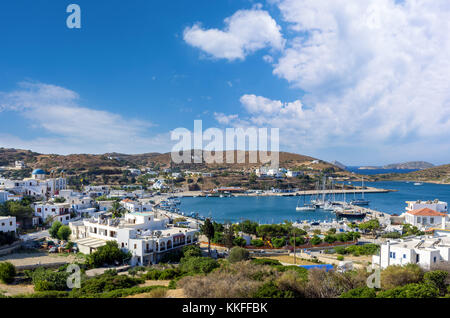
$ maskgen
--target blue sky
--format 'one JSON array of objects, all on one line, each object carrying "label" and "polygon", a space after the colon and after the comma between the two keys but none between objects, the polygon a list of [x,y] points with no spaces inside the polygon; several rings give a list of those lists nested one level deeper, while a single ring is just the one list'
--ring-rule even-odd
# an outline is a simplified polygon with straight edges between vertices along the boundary
[{"label": "blue sky", "polygon": [[[246,1],[242,0],[212,1],[83,1],[18,0],[0,2],[0,144],[9,147],[24,148],[47,153],[100,153],[113,151],[126,153],[163,152],[171,150],[170,131],[178,127],[193,129],[194,119],[202,119],[204,127],[280,127],[280,149],[314,156],[327,160],[338,160],[348,164],[379,164],[408,160],[426,160],[435,163],[449,163],[449,58],[448,21],[450,9],[447,1],[437,1],[433,6],[409,1],[398,3],[392,0],[372,1],[315,1],[292,0]],[[78,30],[66,28],[66,7],[71,3],[77,3],[82,9],[82,28]]]}]

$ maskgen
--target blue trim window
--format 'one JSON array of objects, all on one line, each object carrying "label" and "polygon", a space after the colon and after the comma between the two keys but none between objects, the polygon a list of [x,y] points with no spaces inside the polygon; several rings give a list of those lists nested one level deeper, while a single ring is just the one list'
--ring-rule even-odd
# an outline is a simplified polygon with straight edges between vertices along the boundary
[{"label": "blue trim window", "polygon": [[406,259],[406,254],[403,254],[403,258]]}]

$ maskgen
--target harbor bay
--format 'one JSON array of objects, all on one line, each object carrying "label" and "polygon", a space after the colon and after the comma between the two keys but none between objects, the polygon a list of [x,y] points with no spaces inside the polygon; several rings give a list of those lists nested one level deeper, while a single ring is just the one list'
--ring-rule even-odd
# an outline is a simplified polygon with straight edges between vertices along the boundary
[{"label": "harbor bay", "polygon": [[[296,207],[299,200],[303,201],[302,196],[265,195],[265,196],[208,197],[182,197],[180,210],[187,215],[194,212],[204,217],[210,217],[219,222],[237,222],[247,219],[263,223],[280,223],[286,221],[331,221],[337,218],[332,211],[321,210],[296,212]],[[419,185],[410,182],[390,181],[384,182],[368,182],[366,186],[381,189],[387,189],[395,191],[365,192],[365,198],[369,200],[371,204],[366,208],[389,214],[400,214],[405,212],[406,201],[427,200],[439,199],[445,201],[450,201],[450,185],[426,183]],[[355,198],[361,198],[361,193],[346,192],[346,200],[350,201]],[[343,201],[343,194],[336,194],[336,200]],[[359,182],[354,182],[353,185],[360,186]],[[308,194],[306,200],[310,199]]]}]

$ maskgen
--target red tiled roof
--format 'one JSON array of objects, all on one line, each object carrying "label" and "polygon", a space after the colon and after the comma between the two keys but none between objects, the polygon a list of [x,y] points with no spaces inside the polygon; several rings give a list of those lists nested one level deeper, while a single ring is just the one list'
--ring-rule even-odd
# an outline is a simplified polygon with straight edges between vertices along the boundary
[{"label": "red tiled roof", "polygon": [[434,210],[427,208],[423,208],[419,209],[413,210],[406,212],[413,215],[424,216],[446,216],[446,214],[438,212]]}]

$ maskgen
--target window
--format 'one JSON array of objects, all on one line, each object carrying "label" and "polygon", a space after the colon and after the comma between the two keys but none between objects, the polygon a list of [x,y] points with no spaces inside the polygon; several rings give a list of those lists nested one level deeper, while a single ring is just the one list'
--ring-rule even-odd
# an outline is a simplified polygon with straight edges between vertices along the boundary
[{"label": "window", "polygon": [[421,223],[421,217],[418,217],[417,219],[417,223]]},{"label": "window", "polygon": [[122,241],[121,246],[123,249],[124,247],[124,243]]},{"label": "window", "polygon": [[418,253],[416,256],[416,263],[419,263],[420,259],[420,255]]},{"label": "window", "polygon": [[434,223],[434,219],[432,216],[430,219],[430,224],[433,224]]},{"label": "window", "polygon": [[436,264],[437,259],[435,256],[433,259],[434,264],[435,262]]},{"label": "window", "polygon": [[134,249],[137,249],[137,245],[135,243],[134,245]]},{"label": "window", "polygon": [[403,254],[403,258],[406,259],[406,254]]}]

